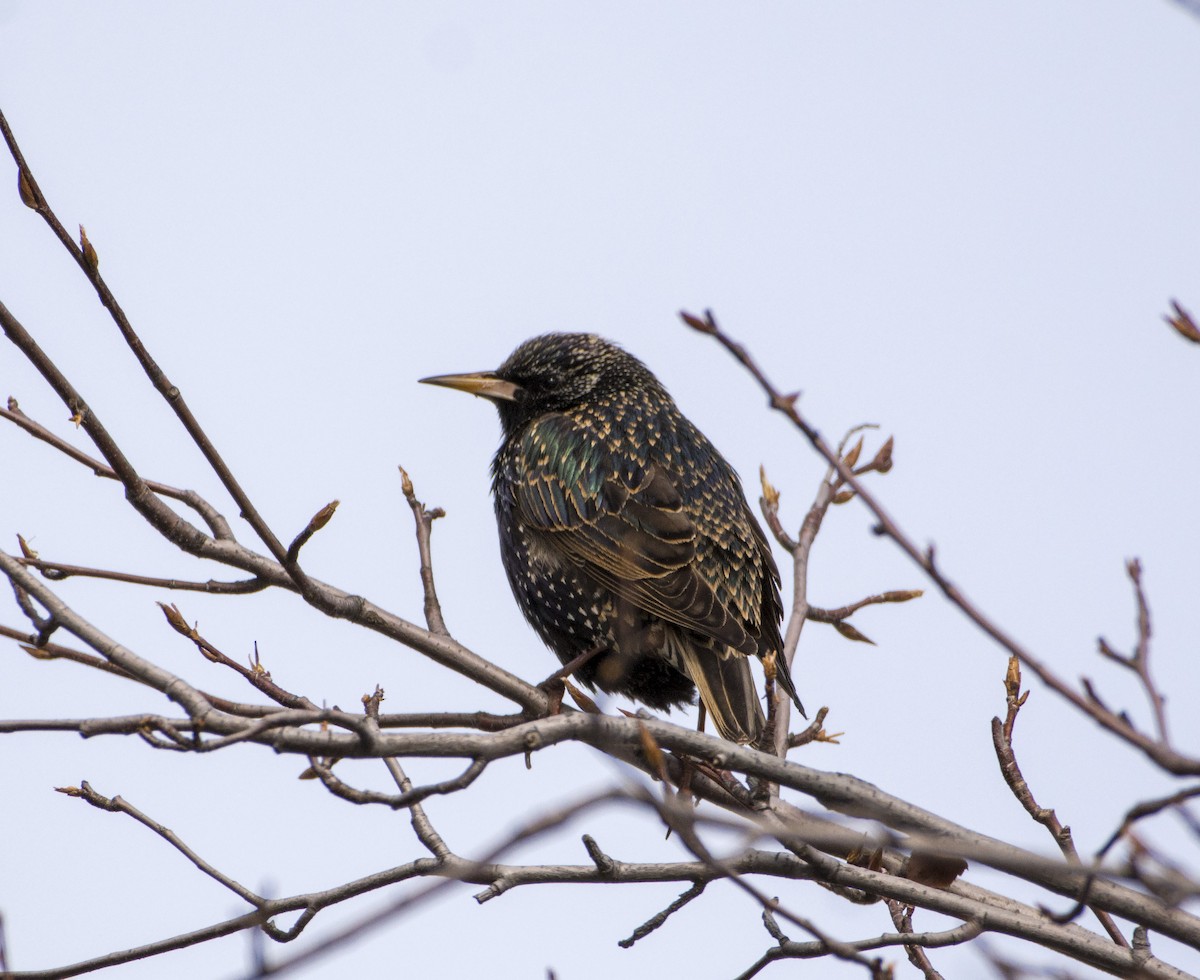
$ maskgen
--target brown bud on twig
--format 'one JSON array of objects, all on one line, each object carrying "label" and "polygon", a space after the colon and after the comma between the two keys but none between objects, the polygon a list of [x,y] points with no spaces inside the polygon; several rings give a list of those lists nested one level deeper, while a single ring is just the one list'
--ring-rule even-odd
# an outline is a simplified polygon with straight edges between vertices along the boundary
[{"label": "brown bud on twig", "polygon": [[665,786],[669,786],[668,776],[664,754],[658,744],[644,724],[639,722],[639,735],[643,750],[652,768]]},{"label": "brown bud on twig", "polygon": [[302,772],[297,778],[299,780],[315,780],[320,778],[319,766],[327,771],[332,769],[335,764],[340,761],[340,757],[325,757],[318,759],[313,758],[314,765],[311,765]]},{"label": "brown bud on twig", "polygon": [[1165,321],[1186,339],[1194,343],[1200,343],[1200,327],[1186,310],[1176,300],[1172,300],[1173,314],[1164,315]]},{"label": "brown bud on twig", "polygon": [[832,499],[832,503],[835,505],[839,505],[844,504],[853,499],[856,495],[855,491],[851,490],[845,490],[837,492]]},{"label": "brown bud on twig", "polygon": [[1020,661],[1016,656],[1010,656],[1008,663],[1004,682],[1007,702],[1017,708],[1023,706],[1029,695],[1028,690],[1022,695],[1020,691],[1021,680]]},{"label": "brown bud on twig", "polygon": [[880,448],[867,468],[880,473],[885,473],[891,470],[893,464],[892,455],[894,444],[894,437],[890,436],[888,438]]},{"label": "brown bud on twig", "polygon": [[872,645],[876,645],[874,642],[848,623],[843,621],[834,621],[833,625],[837,632],[846,638],[853,641],[862,642]]},{"label": "brown bud on twig", "polygon": [[786,412],[790,412],[794,410],[796,405],[802,394],[798,392],[784,393],[771,397],[771,403],[772,407]]},{"label": "brown bud on twig", "polygon": [[289,546],[286,555],[287,562],[293,564],[297,561],[299,552],[315,533],[327,525],[341,502],[335,499],[320,509],[310,520],[306,526],[296,537]]},{"label": "brown bud on twig", "polygon": [[912,590],[892,590],[881,594],[878,598],[878,602],[896,603],[905,602],[923,596],[925,590],[917,589]]},{"label": "brown bud on twig", "polygon": [[764,500],[767,506],[773,509],[777,508],[780,498],[780,492],[771,484],[766,475],[764,466],[760,465],[760,481]]},{"label": "brown bud on twig", "polygon": [[340,504],[339,500],[335,499],[319,510],[309,522],[309,526],[314,532],[320,530],[327,524],[334,514]]},{"label": "brown bud on twig", "polygon": [[843,458],[844,464],[851,470],[855,466],[863,448],[863,438],[861,435],[854,446],[847,452]]},{"label": "brown bud on twig", "polygon": [[563,678],[563,683],[566,689],[571,695],[577,706],[586,713],[593,714],[601,714],[600,710],[594,701],[567,678]]},{"label": "brown bud on twig", "polygon": [[704,320],[698,317],[685,311],[680,311],[680,317],[691,328],[705,334],[714,334],[716,331],[715,323],[712,321],[710,313]]},{"label": "brown bud on twig", "polygon": [[26,540],[19,532],[17,536],[20,549],[24,558],[31,560],[36,560],[39,554],[29,546]]},{"label": "brown bud on twig", "polygon": [[87,236],[84,226],[80,223],[79,227],[80,237],[80,246],[85,262],[90,269],[94,272],[98,270],[99,261],[97,252]]},{"label": "brown bud on twig", "polygon": [[170,626],[179,633],[191,639],[195,638],[194,630],[187,623],[181,612],[175,604],[168,605],[160,602],[158,604],[162,610]]},{"label": "brown bud on twig", "polygon": [[35,210],[40,210],[36,196],[24,170],[18,170],[18,189],[20,200],[28,207]]}]

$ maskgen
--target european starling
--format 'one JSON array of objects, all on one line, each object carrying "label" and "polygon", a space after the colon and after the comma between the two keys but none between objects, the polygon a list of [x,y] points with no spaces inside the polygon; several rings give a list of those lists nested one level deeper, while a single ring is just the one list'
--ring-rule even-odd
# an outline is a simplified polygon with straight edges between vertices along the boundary
[{"label": "european starling", "polygon": [[[680,411],[656,377],[636,358],[594,334],[552,333],[524,342],[496,371],[433,377],[422,380],[489,398],[499,410],[504,439],[492,462],[492,487],[504,568],[525,617],[564,665],[588,651],[597,652],[575,672],[581,682],[664,710],[692,703],[696,687],[721,736],[740,743],[758,739],[765,722],[747,658],[781,652],[779,574],[766,539],[747,504],[737,474],[709,441]],[[785,662],[777,661],[777,679],[803,712]]]}]

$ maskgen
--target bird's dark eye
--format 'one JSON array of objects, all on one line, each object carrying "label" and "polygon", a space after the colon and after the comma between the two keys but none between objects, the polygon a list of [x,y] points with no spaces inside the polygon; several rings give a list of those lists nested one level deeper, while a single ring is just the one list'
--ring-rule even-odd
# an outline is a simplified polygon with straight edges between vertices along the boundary
[{"label": "bird's dark eye", "polygon": [[562,385],[564,379],[560,373],[548,371],[544,373],[519,380],[518,384],[527,398],[538,398],[554,392]]}]

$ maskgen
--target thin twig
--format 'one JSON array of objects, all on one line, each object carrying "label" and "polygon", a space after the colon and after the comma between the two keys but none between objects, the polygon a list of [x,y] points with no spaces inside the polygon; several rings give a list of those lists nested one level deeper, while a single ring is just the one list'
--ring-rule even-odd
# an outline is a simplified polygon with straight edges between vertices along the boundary
[{"label": "thin twig", "polygon": [[402,492],[413,513],[415,524],[420,563],[419,571],[424,597],[424,612],[427,624],[432,633],[443,636],[450,635],[443,616],[436,590],[432,563],[431,534],[433,521],[446,515],[440,506],[428,511],[423,502],[417,499],[411,479],[403,467],[398,467],[402,480]]},{"label": "thin twig", "polygon": [[140,575],[112,570],[66,564],[38,559],[21,558],[22,564],[40,571],[50,581],[61,581],[71,577],[85,577],[167,589],[174,591],[189,591],[223,595],[243,595],[257,593],[269,587],[270,583],[262,578],[254,578],[231,582],[211,580],[202,582]]},{"label": "thin twig", "polygon": [[[262,517],[189,408],[180,389],[171,382],[145,346],[101,275],[98,264],[69,234],[54,213],[28,165],[6,120],[0,111],[0,130],[33,196],[38,211],[93,286],[101,302],[109,312],[120,333],[154,387],[174,412],[222,484],[238,506],[240,514],[251,526],[273,556],[290,574],[302,594],[308,595],[312,590],[307,578],[296,562],[289,562],[286,550]],[[113,464],[129,492],[143,493],[148,489],[126,460],[124,467]],[[83,402],[81,398],[75,404],[67,403],[93,439],[97,423],[91,422]]]},{"label": "thin twig", "polygon": [[309,521],[305,527],[294,539],[287,549],[285,564],[294,565],[298,562],[299,552],[308,541],[331,520],[339,505],[339,500],[334,500],[322,507]]},{"label": "thin twig", "polygon": [[[764,469],[760,467],[761,492],[760,507],[767,523],[777,541],[791,554],[793,562],[793,589],[792,604],[783,638],[782,656],[789,672],[794,662],[805,620],[830,622],[843,635],[852,640],[872,642],[844,620],[856,610],[866,605],[888,602],[901,602],[921,595],[920,591],[893,591],[869,597],[843,609],[831,611],[814,608],[808,600],[808,568],[811,551],[829,507],[850,499],[841,488],[843,483],[837,469],[831,466],[824,475],[796,539],[791,538],[784,529],[779,514],[780,493],[768,480]],[[787,699],[772,699],[775,751],[782,757],[792,745],[790,726],[790,704]],[[851,469],[857,463],[862,449],[862,437],[850,450],[846,448],[851,438],[862,431],[876,426],[865,424],[852,427],[839,443],[837,454]],[[870,471],[885,472],[891,468],[892,442],[890,438],[872,460],[855,470],[860,475]],[[684,313],[681,318],[694,328],[708,333],[708,323]]]},{"label": "thin twig", "polygon": [[894,590],[870,596],[846,606],[828,610],[810,606],[808,612],[808,618],[814,621],[826,623],[835,623],[846,619],[860,609],[870,605],[905,602],[920,597],[924,594],[922,590]]},{"label": "thin twig", "polygon": [[789,735],[787,743],[789,749],[805,745],[814,742],[822,742],[830,744],[838,744],[837,739],[845,733],[839,732],[831,734],[826,732],[823,727],[824,721],[830,709],[823,706],[817,712],[812,722],[805,729]]},{"label": "thin twig", "polygon": [[276,683],[269,672],[262,666],[256,643],[250,667],[245,666],[225,654],[201,635],[196,628],[187,622],[175,604],[167,605],[160,602],[159,606],[172,628],[193,642],[203,655],[211,662],[222,665],[236,672],[258,690],[279,704],[292,709],[317,710],[317,705],[306,697],[289,692]]},{"label": "thin twig", "polygon": [[959,611],[1010,654],[1015,656],[1055,692],[1113,734],[1137,748],[1163,769],[1177,775],[1200,775],[1200,758],[1181,753],[1169,745],[1140,731],[1126,716],[1113,712],[1095,699],[1072,688],[1042,661],[983,613],[939,568],[934,547],[921,550],[881,505],[854,472],[826,442],[820,434],[797,410],[797,396],[782,394],[770,381],[744,348],[721,330],[710,312],[702,319],[684,313],[684,321],[694,329],[714,337],[749,371],[769,397],[770,406],[786,416],[836,472],[844,484],[854,492],[876,519],[875,533],[889,538],[920,568]]},{"label": "thin twig", "polygon": [[[9,397],[7,409],[0,408],[0,417],[10,420],[36,438],[50,445],[68,457],[90,468],[94,474],[100,477],[120,482],[121,478],[113,468],[78,449],[56,435],[21,411],[15,398]],[[180,501],[195,511],[206,523],[217,540],[236,540],[226,519],[206,500],[194,491],[180,489],[155,481],[148,480],[144,482],[150,490],[159,495]]]},{"label": "thin twig", "polygon": [[628,938],[618,941],[618,945],[622,948],[631,948],[636,942],[663,926],[669,917],[702,894],[706,886],[706,882],[696,882],[664,909],[636,928]]},{"label": "thin twig", "polygon": [[[434,828],[421,803],[415,800],[408,804],[411,824],[418,839],[436,859],[443,860],[451,854],[450,849],[441,836]],[[384,762],[402,794],[412,793],[415,788],[396,757],[386,757]]]},{"label": "thin twig", "polygon": [[[960,945],[980,934],[980,927],[969,922],[942,932],[910,933],[896,933],[886,934],[870,939],[848,941],[844,944],[854,950],[862,952],[903,945],[930,948]],[[737,980],[750,980],[771,963],[783,959],[813,959],[828,956],[830,952],[821,941],[811,942],[788,942],[768,950],[761,958],[746,971],[738,975]]]},{"label": "thin twig", "polygon": [[356,804],[380,804],[393,809],[402,809],[422,802],[432,795],[447,795],[469,787],[483,772],[487,765],[486,761],[479,759],[472,760],[466,769],[458,776],[436,783],[404,790],[399,794],[389,794],[355,788],[336,777],[327,763],[310,756],[310,764],[325,788],[340,798]]},{"label": "thin twig", "polygon": [[80,798],[95,807],[110,812],[126,814],[168,842],[202,872],[215,880],[256,908],[261,908],[266,900],[252,891],[218,870],[198,855],[171,830],[146,815],[119,796],[108,798],[94,790],[87,781],[82,781],[79,787],[62,788],[58,790],[66,795]]},{"label": "thin twig", "polygon": [[[923,947],[914,943],[905,943],[905,950],[911,964],[920,971],[926,980],[945,980],[933,966]],[[915,935],[912,923],[914,909],[901,903],[889,900],[886,904],[893,922],[899,932],[904,935]]]},{"label": "thin twig", "polygon": [[1152,631],[1148,604],[1142,582],[1142,567],[1138,559],[1131,559],[1126,566],[1127,573],[1133,585],[1137,611],[1136,622],[1137,636],[1133,653],[1127,657],[1114,651],[1103,637],[1098,639],[1098,649],[1102,655],[1135,673],[1152,707],[1158,739],[1164,745],[1170,745],[1166,718],[1165,699],[1153,679],[1150,670],[1150,642]]}]

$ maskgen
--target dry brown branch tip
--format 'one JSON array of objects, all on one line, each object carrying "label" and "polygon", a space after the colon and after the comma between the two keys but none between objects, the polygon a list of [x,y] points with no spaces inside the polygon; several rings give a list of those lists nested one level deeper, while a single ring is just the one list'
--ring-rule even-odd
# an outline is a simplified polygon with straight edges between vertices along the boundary
[{"label": "dry brown branch tip", "polygon": [[822,742],[830,744],[841,744],[837,741],[845,732],[828,733],[823,726],[829,710],[828,706],[823,706],[816,713],[813,720],[806,728],[799,732],[790,734],[787,740],[788,749],[805,745],[814,742]]},{"label": "dry brown branch tip", "polygon": [[364,712],[369,717],[378,720],[381,703],[385,698],[385,693],[381,686],[376,685],[372,694],[368,695],[366,694],[362,695],[361,700],[364,706]]},{"label": "dry brown branch tip", "polygon": [[88,237],[84,226],[79,224],[80,248],[84,259],[89,268],[94,272],[98,270],[99,261],[97,252]]},{"label": "dry brown branch tip", "polygon": [[872,645],[876,645],[873,641],[850,624],[844,621],[835,621],[832,625],[839,634],[848,639],[853,641],[866,643]]},{"label": "dry brown branch tip", "polygon": [[1191,342],[1200,344],[1200,327],[1188,312],[1175,299],[1171,303],[1173,312],[1164,316],[1164,320],[1183,337]]}]

